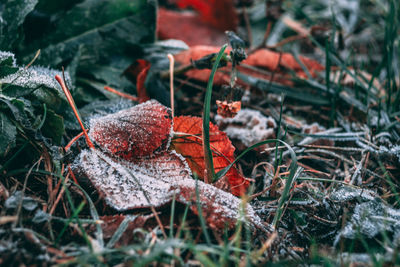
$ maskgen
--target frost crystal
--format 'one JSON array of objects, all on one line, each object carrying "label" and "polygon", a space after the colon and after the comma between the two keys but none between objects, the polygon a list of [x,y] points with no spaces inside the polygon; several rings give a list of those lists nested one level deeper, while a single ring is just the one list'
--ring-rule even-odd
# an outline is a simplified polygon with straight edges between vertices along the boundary
[{"label": "frost crystal", "polygon": [[94,150],[83,150],[79,156],[73,167],[75,170],[80,169],[85,173],[92,183],[110,206],[120,211],[136,208],[140,208],[153,206],[158,207],[171,201],[174,194],[178,194],[178,189],[173,186],[183,179],[190,179],[191,172],[176,153],[166,153],[154,159],[144,159],[137,164],[133,164],[123,160],[117,162],[104,154]]},{"label": "frost crystal", "polygon": [[172,121],[171,110],[154,100],[151,100],[128,109],[122,110],[116,113],[90,120],[90,130],[89,135],[99,146],[110,154],[121,157],[127,160],[145,156],[149,157],[166,150],[169,146],[172,134]]},{"label": "frost crystal", "polygon": [[0,51],[0,63],[2,63],[4,61],[9,59],[10,57],[12,60],[12,67],[17,67],[16,62],[15,55],[13,53],[5,51]]},{"label": "frost crystal", "polygon": [[[64,95],[61,88],[58,84],[54,78],[56,74],[62,76],[62,73],[58,71],[51,69],[43,67],[34,67],[34,66],[27,69],[20,67],[16,73],[12,74],[0,79],[0,83],[9,84],[15,85],[27,88],[38,88],[39,86],[43,86],[57,90],[59,92],[60,96]],[[71,80],[69,74],[65,72],[66,82],[67,80],[67,85],[70,89],[72,88],[71,84]]]},{"label": "frost crystal", "polygon": [[[229,193],[201,181],[196,181],[191,178],[191,172],[184,158],[173,151],[166,152],[150,159],[142,159],[135,163],[128,162],[122,159],[117,160],[95,150],[83,150],[75,161],[72,168],[75,173],[82,174],[90,180],[93,185],[104,198],[107,204],[120,211],[153,206],[159,207],[172,201],[174,197],[179,202],[190,205],[192,210],[197,213],[196,189],[198,190],[200,203],[204,217],[209,225],[218,229],[224,229],[226,224],[233,226],[237,220],[242,217],[240,210],[241,200]],[[265,226],[249,204],[244,213],[246,220],[250,225],[265,229]]]},{"label": "frost crystal", "polygon": [[266,117],[258,111],[249,109],[241,109],[238,113],[234,118],[224,118],[218,115],[215,118],[217,125],[231,138],[240,140],[244,145],[248,147],[256,143],[272,138],[274,134],[274,129],[276,126],[274,119],[270,117]]},{"label": "frost crystal", "polygon": [[354,212],[350,220],[344,228],[338,235],[335,241],[336,244],[339,241],[340,237],[352,239],[357,237],[357,234],[361,233],[369,238],[373,238],[380,234],[394,233],[394,235],[400,235],[400,210],[396,210],[388,206],[378,199],[375,199],[370,201],[356,205]]},{"label": "frost crystal", "polygon": [[373,200],[376,196],[376,194],[372,191],[367,189],[363,189],[345,186],[343,186],[331,193],[330,198],[332,200],[338,202],[344,202],[356,199],[360,199],[364,201]]}]

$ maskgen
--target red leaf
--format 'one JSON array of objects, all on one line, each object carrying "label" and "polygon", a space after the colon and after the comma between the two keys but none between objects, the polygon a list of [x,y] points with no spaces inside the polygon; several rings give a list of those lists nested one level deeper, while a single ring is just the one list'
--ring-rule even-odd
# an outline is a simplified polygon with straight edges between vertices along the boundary
[{"label": "red leaf", "polygon": [[102,117],[90,120],[90,129],[89,134],[92,140],[110,155],[116,156],[133,161],[139,157],[148,156],[152,156],[156,153],[164,151],[168,148],[171,136],[172,126],[172,121],[171,110],[154,100],[152,100],[119,112]]},{"label": "red leaf", "polygon": [[147,77],[148,72],[151,66],[149,62],[149,65],[143,68],[141,72],[138,74],[137,79],[136,85],[137,93],[138,98],[140,103],[146,102],[146,101],[150,100],[150,98],[147,93],[147,90],[145,86],[145,82]]},{"label": "red leaf", "polygon": [[238,19],[234,5],[233,0],[178,0],[177,4],[180,8],[184,8],[191,7],[199,12],[203,21],[216,28],[222,31],[229,30],[235,30],[238,23]]},{"label": "red leaf", "polygon": [[138,59],[135,63],[128,67],[124,72],[125,75],[136,84],[137,94],[138,99],[140,103],[146,102],[146,101],[150,100],[150,98],[147,93],[147,91],[145,87],[145,83],[147,76],[147,74],[151,66],[151,63],[147,61],[142,59]]},{"label": "red leaf", "polygon": [[[201,138],[202,134],[202,119],[198,117],[182,116],[174,118],[174,132],[185,133],[194,136],[188,136],[175,138],[172,142],[171,147],[185,157],[192,171],[197,173],[200,178],[204,179],[204,174],[205,168],[203,147]],[[235,149],[226,134],[218,129],[218,127],[210,123],[210,144],[213,151],[213,160],[215,171],[217,172],[221,170],[231,163],[234,159],[234,153]],[[250,182],[240,174],[234,166],[228,172],[225,177],[230,187],[230,190],[233,194],[238,196],[244,194]]]},{"label": "red leaf", "polygon": [[183,41],[189,45],[189,46],[202,44],[205,45],[223,45],[227,40],[224,32],[218,30],[206,24],[204,24],[196,14],[179,12],[168,10],[164,8],[159,8],[157,22],[157,34],[160,39],[178,39]]},{"label": "red leaf", "polygon": [[[293,70],[299,77],[306,78],[307,77],[300,65],[296,60],[293,55],[286,53],[281,54],[267,49],[260,49],[249,55],[242,63],[245,64],[268,70],[275,73],[273,81],[288,85],[292,84],[286,71],[281,68]],[[190,64],[190,60],[197,60],[209,54],[218,52],[220,48],[213,46],[194,46],[189,49],[180,53],[175,56],[176,61],[183,65]],[[194,69],[186,72],[185,75],[190,78],[201,81],[206,83],[208,81],[211,71],[207,69],[201,70]],[[316,61],[306,57],[299,56],[299,58],[312,75],[316,75],[317,72],[324,70],[324,67]],[[229,72],[231,68],[229,64],[226,68],[220,68],[221,72],[215,72],[214,84],[219,85],[226,84],[230,79],[228,74],[222,72]],[[269,75],[248,69],[239,65],[238,70],[245,74],[256,77],[268,80],[271,79],[271,75]],[[240,79],[238,82],[241,83]]]},{"label": "red leaf", "polygon": [[[272,71],[277,70],[281,66],[285,68],[290,69],[296,72],[299,76],[306,77],[302,68],[296,60],[292,54],[286,53],[281,54],[267,49],[260,49],[249,55],[247,59],[242,62],[246,64],[258,67],[265,68]],[[310,72],[311,74],[315,74],[316,72],[324,70],[324,67],[316,61],[309,58],[303,56],[299,56],[300,60]]]}]

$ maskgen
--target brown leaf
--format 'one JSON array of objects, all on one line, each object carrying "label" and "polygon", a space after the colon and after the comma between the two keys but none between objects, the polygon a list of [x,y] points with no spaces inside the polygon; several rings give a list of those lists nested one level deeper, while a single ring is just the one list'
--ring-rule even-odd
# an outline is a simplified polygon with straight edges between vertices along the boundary
[{"label": "brown leaf", "polygon": [[[196,173],[203,180],[205,175],[204,173],[205,169],[204,155],[202,141],[202,119],[198,117],[184,116],[174,117],[174,132],[177,132],[192,135],[182,137],[174,138],[171,145],[172,148],[185,157],[192,171]],[[235,149],[226,134],[218,129],[218,127],[210,123],[210,143],[213,154],[213,160],[215,171],[218,172],[234,161],[234,153]],[[230,186],[230,190],[233,194],[238,196],[244,194],[250,182],[240,174],[234,166],[228,172],[225,177]]]}]

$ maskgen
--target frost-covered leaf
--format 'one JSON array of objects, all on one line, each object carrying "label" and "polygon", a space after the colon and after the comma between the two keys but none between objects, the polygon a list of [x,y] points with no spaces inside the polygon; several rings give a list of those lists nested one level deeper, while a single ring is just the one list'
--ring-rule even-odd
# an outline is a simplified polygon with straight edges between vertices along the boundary
[{"label": "frost-covered leaf", "polygon": [[[78,178],[88,179],[110,207],[120,211],[153,206],[157,208],[171,202],[175,196],[176,200],[184,204],[189,204],[191,208],[197,215],[196,186],[200,196],[199,200],[203,214],[209,226],[219,232],[227,226],[232,229],[236,224],[237,219],[241,217],[240,207],[241,200],[229,193],[201,181],[197,182],[191,178],[191,172],[184,158],[174,151],[165,152],[149,159],[143,158],[134,163],[119,159],[113,159],[96,150],[83,150],[75,161],[72,167]],[[244,213],[250,226],[265,228],[260,219],[255,213],[251,206],[248,204]]]},{"label": "frost-covered leaf", "polygon": [[7,1],[0,6],[0,50],[8,50],[12,48],[14,44],[21,36],[21,31],[19,29],[25,20],[25,18],[34,8],[38,2],[38,0],[14,0],[12,1]]},{"label": "frost-covered leaf", "polygon": [[171,201],[173,195],[178,193],[176,186],[186,179],[191,180],[191,173],[184,159],[174,152],[166,152],[150,159],[138,159],[136,163],[132,163],[122,160],[117,161],[95,150],[84,150],[79,156],[74,164],[73,169],[87,177],[109,205],[117,210],[126,210],[145,207],[154,206],[158,207]]},{"label": "frost-covered leaf", "polygon": [[[6,85],[3,90],[3,94],[12,97],[18,97],[27,95],[35,91],[40,91],[39,88],[42,87],[50,88],[54,90],[58,93],[58,98],[62,98],[64,95],[60,87],[54,78],[56,74],[57,75],[63,75],[60,71],[42,67],[36,67],[34,66],[27,69],[20,67],[18,71],[10,75],[0,78],[0,83]],[[66,80],[67,82],[67,86],[72,89],[71,80],[68,73],[65,73]],[[35,94],[41,94],[39,92]]]},{"label": "frost-covered leaf", "polygon": [[4,113],[0,112],[0,157],[4,157],[10,149],[14,148],[16,144],[16,140],[15,142],[17,132],[16,129],[15,125],[10,121]]},{"label": "frost-covered leaf", "polygon": [[157,153],[165,151],[169,147],[172,131],[172,121],[171,110],[154,100],[152,100],[122,111],[102,117],[97,118],[90,120],[90,130],[89,135],[101,148],[109,154],[133,161],[137,158],[145,156],[150,157]]},{"label": "frost-covered leaf", "polygon": [[[199,117],[182,116],[174,118],[174,131],[179,133],[188,134],[188,136],[177,137],[173,139],[171,147],[186,158],[191,169],[194,172],[202,179],[204,179],[205,163],[204,158],[204,154],[201,136],[202,134],[202,119]],[[233,161],[234,161],[234,153],[235,149],[226,134],[218,129],[218,127],[210,123],[210,145],[213,152],[213,160],[215,171],[217,172],[223,169]],[[235,167],[232,167],[226,174],[225,178],[228,183],[231,192],[235,195],[239,195],[244,194],[249,184],[249,181],[241,175]]]},{"label": "frost-covered leaf", "polygon": [[[178,201],[185,203],[190,203],[191,210],[198,214],[196,192],[196,186],[199,194],[199,201],[202,209],[202,213],[208,225],[214,229],[220,231],[226,227],[231,229],[235,227],[237,221],[240,217],[242,204],[240,199],[229,193],[201,181],[196,182],[194,179],[183,182],[179,185],[180,193],[177,197]],[[265,229],[267,226],[262,223],[260,218],[255,213],[252,207],[248,204],[243,212],[249,225]]]},{"label": "frost-covered leaf", "polygon": [[25,210],[30,211],[32,211],[37,208],[38,204],[37,201],[30,197],[24,196],[23,195],[21,191],[16,191],[6,200],[4,204],[7,209],[16,209],[20,204],[22,201],[22,206]]}]

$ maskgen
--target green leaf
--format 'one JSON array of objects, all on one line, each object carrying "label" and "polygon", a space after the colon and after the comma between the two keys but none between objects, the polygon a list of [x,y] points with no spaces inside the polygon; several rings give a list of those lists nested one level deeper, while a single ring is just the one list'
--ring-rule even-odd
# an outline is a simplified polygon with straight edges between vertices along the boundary
[{"label": "green leaf", "polygon": [[29,129],[33,128],[32,127],[31,123],[28,116],[26,112],[27,106],[31,105],[30,104],[29,101],[22,99],[8,99],[4,97],[0,97],[0,101],[4,103],[12,113],[15,120],[20,123],[22,127]]},{"label": "green leaf", "polygon": [[15,140],[17,132],[16,129],[15,125],[10,121],[4,113],[0,112],[0,157],[4,157],[11,149],[15,147],[16,143]]},{"label": "green leaf", "polygon": [[0,26],[0,50],[11,50],[16,42],[18,40],[22,38],[23,33],[20,29],[20,27],[23,23],[25,21],[25,17],[32,11],[38,2],[38,0],[16,0],[12,1],[6,1],[6,3],[3,7],[0,12],[0,17],[1,21]]},{"label": "green leaf", "polygon": [[37,39],[29,46],[26,44],[32,54],[23,59],[28,61],[32,57],[35,50],[42,48],[38,62],[53,66],[58,66],[72,60],[77,51],[81,52],[80,66],[90,66],[97,63],[107,64],[110,58],[117,55],[134,55],[137,50],[137,46],[141,43],[148,42],[152,42],[154,38],[156,15],[155,5],[153,1],[141,0],[132,1],[128,0],[106,0],[102,1],[94,0],[87,0],[76,5],[67,12],[60,15],[58,20],[54,21],[54,31],[50,32],[43,38]]},{"label": "green leaf", "polygon": [[0,51],[0,78],[2,78],[9,75],[14,73],[18,71],[18,67],[16,65],[15,55],[9,52]]},{"label": "green leaf", "polygon": [[64,121],[63,117],[57,114],[52,110],[48,109],[46,119],[42,128],[42,132],[44,136],[52,138],[53,142],[57,145],[61,144],[62,137],[65,131],[64,126]]}]

